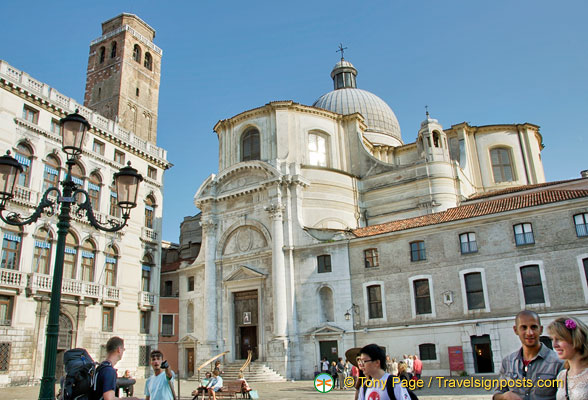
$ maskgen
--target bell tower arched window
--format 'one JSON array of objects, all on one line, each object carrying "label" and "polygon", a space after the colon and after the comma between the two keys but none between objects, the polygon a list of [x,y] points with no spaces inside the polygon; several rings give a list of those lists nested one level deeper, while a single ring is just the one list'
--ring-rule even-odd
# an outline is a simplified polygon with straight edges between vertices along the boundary
[{"label": "bell tower arched window", "polygon": [[148,52],[145,53],[144,67],[148,69],[148,70],[152,70],[153,59],[152,58],[151,54]]},{"label": "bell tower arched window", "polygon": [[258,160],[260,159],[260,135],[258,129],[253,128],[246,131],[243,135],[241,139],[241,146],[242,154],[241,161]]},{"label": "bell tower arched window", "polygon": [[117,55],[117,42],[112,42],[111,47],[111,52],[110,56],[111,58],[115,58]]},{"label": "bell tower arched window", "polygon": [[105,52],[106,50],[104,46],[101,46],[99,50],[99,63],[103,63],[105,60]]},{"label": "bell tower arched window", "polygon": [[133,60],[139,63],[141,62],[141,49],[139,45],[137,44],[135,44],[133,50]]}]

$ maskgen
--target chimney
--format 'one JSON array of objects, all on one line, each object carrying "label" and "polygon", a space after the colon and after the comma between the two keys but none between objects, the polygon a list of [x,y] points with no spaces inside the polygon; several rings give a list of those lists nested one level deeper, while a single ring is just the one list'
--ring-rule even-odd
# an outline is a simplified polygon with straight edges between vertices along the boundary
[{"label": "chimney", "polygon": [[584,178],[588,178],[588,170],[585,170],[581,171],[581,177]]}]

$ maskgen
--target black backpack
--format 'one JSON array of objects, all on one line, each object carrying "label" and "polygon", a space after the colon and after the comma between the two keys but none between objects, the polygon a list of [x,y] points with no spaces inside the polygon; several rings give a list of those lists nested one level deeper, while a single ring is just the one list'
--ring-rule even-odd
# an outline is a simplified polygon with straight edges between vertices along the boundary
[{"label": "black backpack", "polygon": [[[390,400],[396,400],[396,398],[394,392],[394,387],[392,383],[394,377],[390,374],[386,382],[385,386],[388,396]],[[411,400],[418,400],[418,398],[414,392],[412,391],[407,387],[405,388],[408,393]],[[367,388],[364,384],[363,389],[363,394],[365,400],[365,396],[367,389]]]},{"label": "black backpack", "polygon": [[62,382],[62,400],[90,400],[94,398],[94,388],[99,369],[106,364],[96,364],[85,349],[81,348],[69,349],[64,354],[64,363],[66,375]]}]

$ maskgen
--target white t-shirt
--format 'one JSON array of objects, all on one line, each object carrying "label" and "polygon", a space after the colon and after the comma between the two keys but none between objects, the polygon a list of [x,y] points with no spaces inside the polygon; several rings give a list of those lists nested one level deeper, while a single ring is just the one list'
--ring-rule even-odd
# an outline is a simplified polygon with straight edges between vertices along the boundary
[{"label": "white t-shirt", "polygon": [[[374,382],[374,385],[364,390],[363,387],[359,389],[359,393],[358,400],[391,400],[388,395],[385,385],[385,383],[383,387],[379,382]],[[401,383],[399,382],[393,387],[396,400],[410,400],[410,397],[406,388],[402,387]],[[389,373],[385,373],[380,380],[382,382],[386,382],[389,378],[393,379]],[[392,382],[389,383],[391,386]],[[365,380],[364,385],[365,387]]]},{"label": "white t-shirt", "polygon": [[[150,400],[174,400],[173,395],[171,391],[170,385],[168,382],[165,371],[163,371],[158,375],[154,375],[148,378],[145,384],[145,396],[150,396]],[[169,382],[173,385],[174,381],[174,373],[172,370],[172,378]]]}]

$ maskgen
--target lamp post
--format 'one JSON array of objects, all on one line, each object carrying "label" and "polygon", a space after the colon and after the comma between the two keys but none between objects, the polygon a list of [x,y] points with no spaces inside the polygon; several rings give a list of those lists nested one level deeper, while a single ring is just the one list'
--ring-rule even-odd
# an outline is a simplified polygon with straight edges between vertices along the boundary
[{"label": "lamp post", "polygon": [[[61,183],[62,191],[56,187],[50,187],[45,191],[39,204],[29,217],[24,218],[18,213],[9,211],[5,214],[7,202],[13,197],[15,183],[19,174],[23,169],[19,162],[10,156],[10,152],[0,158],[0,219],[10,225],[23,226],[36,222],[44,212],[51,217],[59,207],[56,254],[47,327],[43,375],[39,395],[40,400],[55,400],[55,373],[59,327],[59,319],[66,236],[70,227],[72,203],[83,197],[83,201],[78,204],[77,215],[82,216],[84,212],[89,222],[94,228],[108,232],[116,232],[126,226],[132,209],[136,206],[139,183],[144,179],[129,163],[114,174],[114,182],[119,206],[122,210],[122,222],[115,219],[108,220],[106,225],[102,225],[95,218],[88,193],[74,182],[71,175],[72,168],[81,154],[85,135],[90,126],[86,119],[77,112],[68,115],[60,120],[60,130],[62,137],[62,150],[67,154],[67,175]],[[52,192],[54,197],[49,197]]]}]

